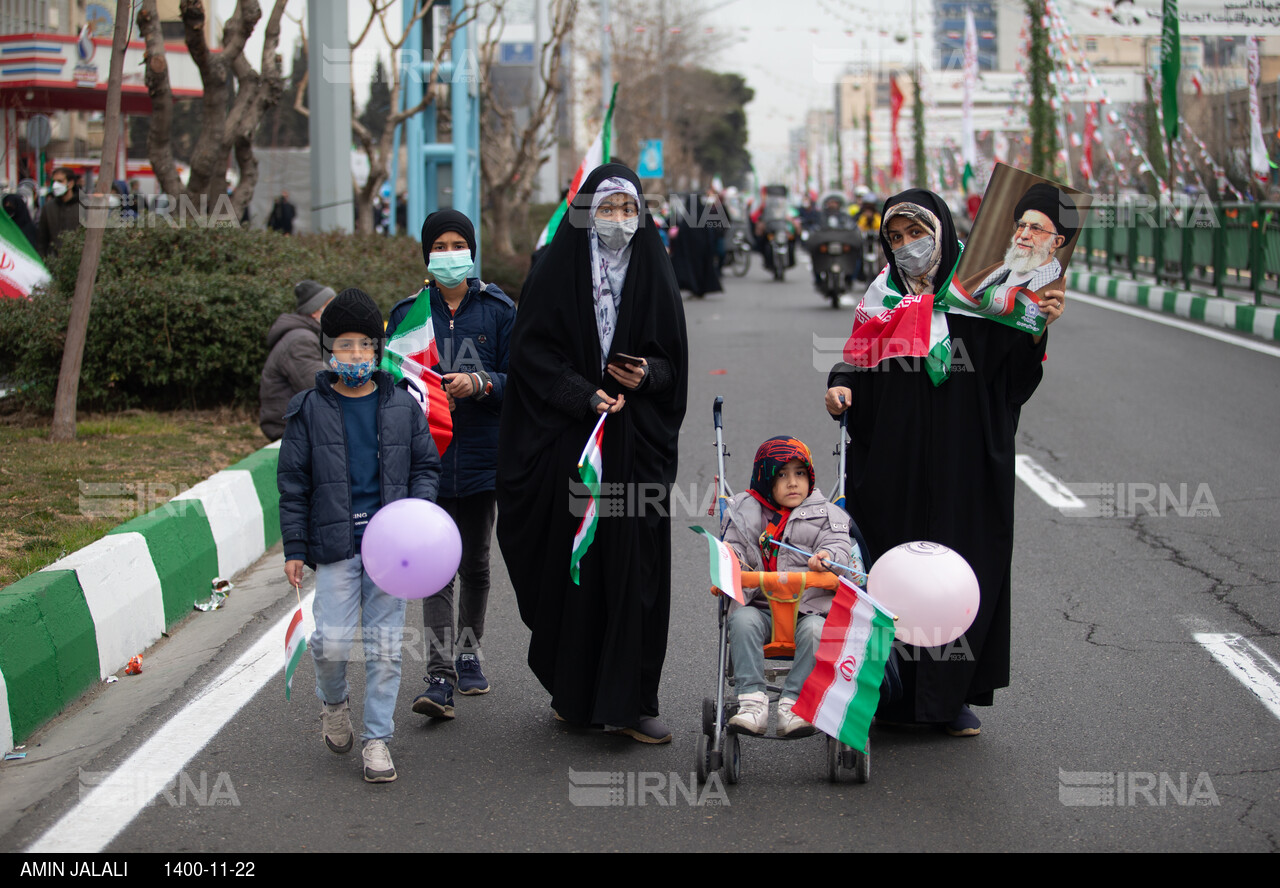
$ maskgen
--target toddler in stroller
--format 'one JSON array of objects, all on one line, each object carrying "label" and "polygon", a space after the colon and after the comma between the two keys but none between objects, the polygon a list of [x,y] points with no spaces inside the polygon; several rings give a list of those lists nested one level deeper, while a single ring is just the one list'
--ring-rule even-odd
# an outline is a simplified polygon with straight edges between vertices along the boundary
[{"label": "toddler in stroller", "polygon": [[[734,550],[744,571],[794,572],[799,571],[827,572],[829,563],[844,564],[862,570],[861,558],[854,552],[851,531],[856,535],[850,515],[827,499],[818,488],[810,449],[794,437],[781,436],[766,440],[756,451],[749,489],[731,498],[721,517],[723,541]],[[834,588],[809,587],[785,604],[794,606],[794,628],[771,617],[770,594],[761,589],[744,589],[745,605],[731,604],[728,620],[729,647],[738,699],[738,711],[729,721],[729,727],[741,733],[765,735],[769,723],[769,699],[763,660],[794,647],[794,658],[778,694],[776,735],[783,738],[812,735],[817,729],[791,711],[813,666],[825,619],[834,598]],[[775,541],[814,553],[811,557],[771,544]]]}]

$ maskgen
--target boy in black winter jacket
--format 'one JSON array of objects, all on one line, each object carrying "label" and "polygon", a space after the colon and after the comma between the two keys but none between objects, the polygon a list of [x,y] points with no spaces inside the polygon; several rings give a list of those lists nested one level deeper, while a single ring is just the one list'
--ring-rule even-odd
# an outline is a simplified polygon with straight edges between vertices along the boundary
[{"label": "boy in black winter jacket", "polygon": [[331,751],[341,754],[352,750],[354,739],[348,703],[346,667],[359,620],[366,665],[363,746],[364,780],[387,783],[397,778],[386,743],[394,731],[393,714],[401,677],[401,648],[406,602],[380,590],[365,571],[359,551],[364,530],[377,508],[404,497],[436,499],[441,463],[419,402],[377,367],[383,332],[382,315],[366,292],[351,288],[339,294],[321,316],[322,342],[328,351],[331,370],[316,374],[316,387],[293,397],[287,409],[278,467],[281,525],[288,579],[298,587],[304,562],[316,569],[316,589],[313,607],[316,629],[309,642],[316,670],[317,693],[322,703],[322,738]]}]

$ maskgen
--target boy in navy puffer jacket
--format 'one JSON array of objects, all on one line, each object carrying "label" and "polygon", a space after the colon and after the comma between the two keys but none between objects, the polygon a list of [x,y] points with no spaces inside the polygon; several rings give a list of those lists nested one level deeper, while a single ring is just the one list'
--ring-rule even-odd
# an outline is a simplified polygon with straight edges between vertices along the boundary
[{"label": "boy in navy puffer jacket", "polygon": [[296,395],[287,407],[278,468],[281,525],[288,581],[299,587],[304,562],[316,569],[315,630],[309,641],[316,669],[317,694],[322,701],[322,736],[330,751],[341,754],[352,750],[354,739],[348,703],[346,667],[359,620],[366,665],[363,747],[364,777],[367,782],[389,782],[397,778],[386,743],[394,731],[393,715],[401,676],[401,649],[406,602],[380,590],[364,569],[359,549],[364,531],[377,508],[407,496],[435,500],[440,474],[440,460],[419,402],[377,367],[383,332],[381,312],[365,292],[351,288],[337,295],[321,317],[322,346],[331,353],[328,370],[316,374],[316,387]]}]

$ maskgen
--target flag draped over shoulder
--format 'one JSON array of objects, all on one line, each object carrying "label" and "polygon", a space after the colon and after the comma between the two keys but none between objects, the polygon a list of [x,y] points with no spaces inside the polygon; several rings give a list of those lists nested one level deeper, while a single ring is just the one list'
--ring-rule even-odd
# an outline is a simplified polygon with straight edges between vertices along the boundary
[{"label": "flag draped over shoulder", "polygon": [[600,417],[580,457],[578,464],[579,474],[582,482],[589,492],[590,498],[572,542],[570,576],[575,584],[579,583],[579,566],[594,539],[599,517],[599,494],[603,468],[603,425],[608,413],[603,413]]},{"label": "flag draped over shoulder", "polygon": [[[943,312],[935,309],[935,296],[930,294],[904,296],[897,292],[887,265],[870,285],[856,309],[852,332],[843,350],[844,361],[857,367],[870,368],[889,358],[908,357],[925,357],[926,369],[934,385],[939,385],[949,376],[951,361],[951,343],[948,326]],[[950,282],[943,286],[944,293]]]},{"label": "flag draped over shoulder", "polygon": [[870,725],[878,704],[886,663],[892,648],[894,629],[892,618],[873,605],[847,579],[841,578],[833,604],[825,622],[813,669],[793,707],[793,713],[846,744],[865,753]]},{"label": "flag draped over shoulder", "polygon": [[431,315],[429,288],[423,287],[393,336],[386,344],[381,366],[397,380],[408,379],[427,419],[431,434],[440,455],[444,454],[452,439],[452,419],[440,374],[431,369],[439,363]]},{"label": "flag draped over shoulder", "polygon": [[565,198],[559,204],[538,238],[535,249],[544,247],[554,236],[563,217],[585,179],[599,166],[610,161],[611,153],[611,125],[618,84],[614,83],[610,101],[600,133],[590,147],[572,180]]},{"label": "flag draped over shoulder", "polygon": [[22,231],[6,213],[0,212],[0,296],[8,298],[29,298],[34,289],[49,282],[51,277],[40,258]]},{"label": "flag draped over shoulder", "polygon": [[303,624],[302,606],[298,607],[287,629],[285,643],[285,658],[286,662],[285,677],[285,688],[286,700],[290,700],[292,678],[306,648],[306,639]]},{"label": "flag draped over shoulder", "polygon": [[710,544],[710,571],[712,584],[729,596],[740,605],[745,603],[741,582],[741,568],[739,560],[731,548],[702,527],[692,526],[691,530],[704,536]]}]

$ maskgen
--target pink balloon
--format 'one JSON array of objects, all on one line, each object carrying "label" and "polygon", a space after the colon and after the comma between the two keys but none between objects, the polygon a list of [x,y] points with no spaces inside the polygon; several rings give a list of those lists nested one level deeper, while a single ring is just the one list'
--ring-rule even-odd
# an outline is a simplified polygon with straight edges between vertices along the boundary
[{"label": "pink balloon", "polygon": [[393,596],[406,599],[421,599],[436,594],[453,578],[461,560],[461,541],[459,531],[450,516],[435,503],[415,498],[406,498],[388,504],[377,511],[365,529],[361,549],[364,568],[380,589]]},{"label": "pink balloon", "polygon": [[935,646],[947,644],[959,638],[971,625],[977,613],[980,598],[977,578],[965,559],[953,550],[939,544],[921,541],[902,544],[886,552],[875,563],[868,575],[868,593],[898,616],[894,635],[902,642],[919,646]]}]

